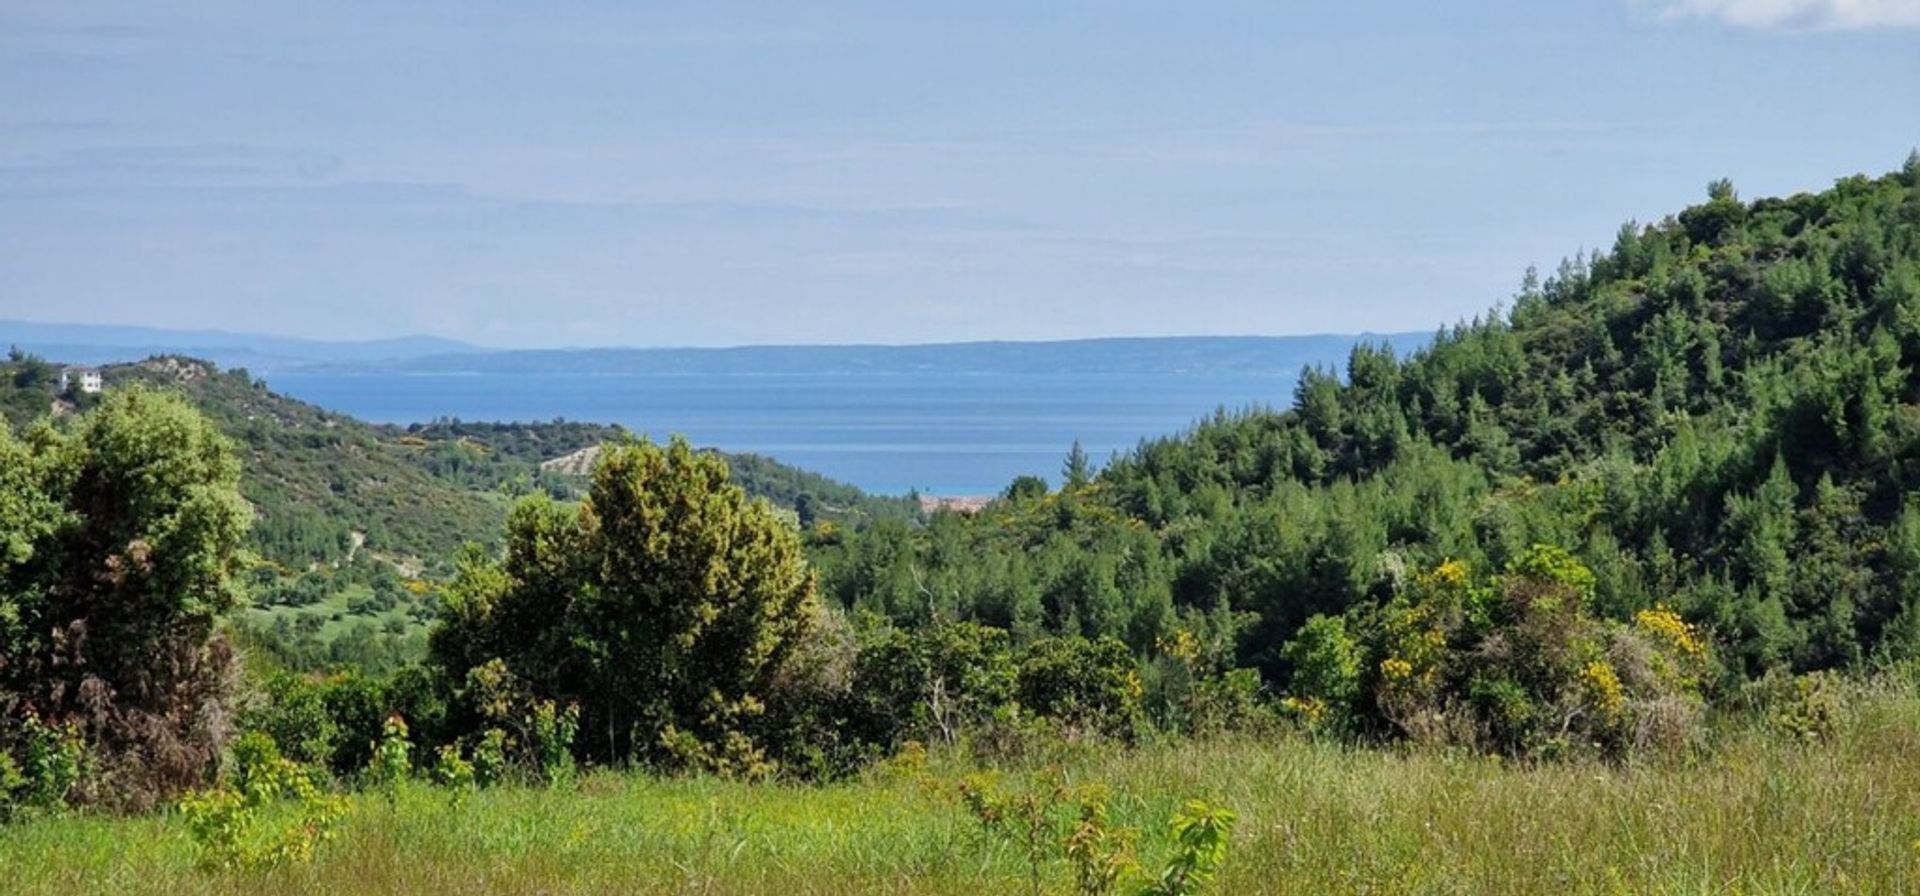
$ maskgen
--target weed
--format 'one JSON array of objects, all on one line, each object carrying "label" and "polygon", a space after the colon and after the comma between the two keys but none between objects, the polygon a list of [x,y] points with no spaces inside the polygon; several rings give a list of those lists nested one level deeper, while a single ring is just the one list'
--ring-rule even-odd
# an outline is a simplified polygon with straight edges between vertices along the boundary
[{"label": "weed", "polygon": [[[321,790],[309,770],[255,744],[249,747],[254,752],[233,785],[186,795],[179,807],[195,846],[199,865],[210,870],[249,870],[310,861],[318,845],[330,839],[346,810],[345,800]],[[283,799],[297,802],[297,816],[288,824],[276,826],[273,810]]]},{"label": "weed", "polygon": [[391,806],[397,801],[400,785],[412,774],[411,747],[408,738],[408,728],[401,716],[389,716],[384,725],[381,739],[373,745],[372,754],[366,772],[366,780],[385,796]]},{"label": "weed", "polygon": [[1212,881],[1223,864],[1231,835],[1237,816],[1231,810],[1190,799],[1172,819],[1171,827],[1174,838],[1174,851],[1160,876],[1140,891],[1141,896],[1192,896],[1203,885]]},{"label": "weed", "polygon": [[476,774],[474,764],[463,757],[457,745],[449,744],[441,746],[435,756],[435,763],[432,770],[432,778],[435,784],[447,790],[452,804],[456,807],[462,806],[471,792],[476,789]]}]

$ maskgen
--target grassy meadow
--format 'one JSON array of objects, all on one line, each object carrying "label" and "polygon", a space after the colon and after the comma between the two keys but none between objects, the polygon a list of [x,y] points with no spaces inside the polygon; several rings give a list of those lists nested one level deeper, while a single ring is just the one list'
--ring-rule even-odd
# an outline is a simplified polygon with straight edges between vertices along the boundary
[{"label": "grassy meadow", "polygon": [[[1114,823],[1141,830],[1135,852],[1150,866],[1167,852],[1166,821],[1185,798],[1200,796],[1235,809],[1240,819],[1215,893],[1639,893],[1736,894],[1897,893],[1920,891],[1920,701],[1904,687],[1854,701],[1833,738],[1803,744],[1751,724],[1722,732],[1708,754],[1686,761],[1615,766],[1583,761],[1524,765],[1463,753],[1391,752],[1302,739],[1169,742],[1131,750],[1089,749],[1057,766],[1071,781],[1106,785]],[[1020,846],[985,834],[966,812],[927,784],[969,772],[957,758],[936,756],[917,769],[894,765],[852,782],[796,786],[595,771],[565,789],[502,788],[476,791],[456,806],[448,791],[417,783],[394,800],[357,793],[337,835],[309,863],[245,872],[204,871],[178,814],[125,818],[70,814],[0,829],[0,889],[17,894],[166,893],[636,893],[827,894],[855,892],[969,894],[1028,892],[1028,866]],[[1066,892],[1068,867],[1055,857],[1044,870],[1047,892]],[[1004,787],[1024,786],[1031,769],[995,771]]]}]

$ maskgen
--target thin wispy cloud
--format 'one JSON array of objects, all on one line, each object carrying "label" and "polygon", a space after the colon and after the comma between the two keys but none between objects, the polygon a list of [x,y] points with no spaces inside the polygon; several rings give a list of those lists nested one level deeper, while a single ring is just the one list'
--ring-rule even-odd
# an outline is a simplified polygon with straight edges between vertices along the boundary
[{"label": "thin wispy cloud", "polygon": [[[1709,19],[1737,27],[1758,29],[1839,31],[1884,28],[1920,27],[1920,0],[1650,0],[1664,20]],[[1649,0],[1636,0],[1645,5]]]},{"label": "thin wispy cloud", "polygon": [[105,174],[133,174],[150,178],[267,177],[314,179],[329,175],[341,168],[341,158],[325,152],[240,144],[224,143],[180,145],[117,145],[78,147],[50,153],[31,154],[2,168],[51,176],[66,174],[89,176]]},{"label": "thin wispy cloud", "polygon": [[828,31],[793,28],[664,28],[568,32],[566,39],[580,46],[619,51],[652,50],[756,50],[823,46],[834,40]]}]

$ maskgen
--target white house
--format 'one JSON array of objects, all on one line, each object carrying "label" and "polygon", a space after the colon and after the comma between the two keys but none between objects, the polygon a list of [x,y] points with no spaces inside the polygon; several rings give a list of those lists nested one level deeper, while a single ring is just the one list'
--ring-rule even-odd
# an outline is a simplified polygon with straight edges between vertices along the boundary
[{"label": "white house", "polygon": [[65,392],[75,388],[84,393],[100,393],[103,388],[103,378],[98,370],[82,367],[63,367],[60,371],[58,380],[60,392]]}]

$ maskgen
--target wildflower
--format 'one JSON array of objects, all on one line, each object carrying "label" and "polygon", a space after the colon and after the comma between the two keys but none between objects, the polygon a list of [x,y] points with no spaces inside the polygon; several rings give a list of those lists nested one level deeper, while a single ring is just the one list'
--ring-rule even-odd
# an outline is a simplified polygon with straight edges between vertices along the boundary
[{"label": "wildflower", "polygon": [[1467,584],[1470,574],[1468,567],[1464,562],[1456,559],[1448,559],[1430,570],[1418,576],[1418,584],[1428,590],[1457,589]]},{"label": "wildflower", "polygon": [[1676,613],[1662,604],[1652,608],[1639,611],[1635,619],[1637,627],[1690,656],[1701,656],[1704,652],[1704,646],[1692,626],[1687,623]]},{"label": "wildflower", "polygon": [[1626,701],[1621,682],[1615,670],[1606,661],[1596,660],[1586,664],[1579,675],[1588,697],[1603,717],[1610,721],[1617,720],[1626,708]]},{"label": "wildflower", "polygon": [[1324,701],[1314,697],[1305,697],[1289,696],[1282,699],[1281,704],[1284,711],[1309,723],[1316,725],[1323,720],[1327,712],[1327,707]]}]

